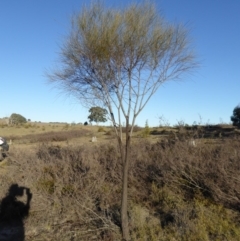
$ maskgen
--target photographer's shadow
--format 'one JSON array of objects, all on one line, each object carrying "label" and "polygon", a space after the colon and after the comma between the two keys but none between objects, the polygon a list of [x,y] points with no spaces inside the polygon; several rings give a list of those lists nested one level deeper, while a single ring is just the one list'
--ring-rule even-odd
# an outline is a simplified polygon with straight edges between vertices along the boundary
[{"label": "photographer's shadow", "polygon": [[[7,194],[1,201],[0,206],[0,241],[24,241],[25,237],[24,223],[24,219],[28,217],[32,195],[29,188],[23,187],[18,186],[18,184],[11,185]],[[20,197],[26,201],[21,201],[16,198]]]}]

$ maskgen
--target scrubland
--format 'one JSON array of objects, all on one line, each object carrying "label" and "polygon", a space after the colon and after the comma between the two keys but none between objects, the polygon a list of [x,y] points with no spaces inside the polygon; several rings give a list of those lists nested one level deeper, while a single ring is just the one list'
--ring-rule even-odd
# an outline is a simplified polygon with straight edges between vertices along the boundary
[{"label": "scrubland", "polygon": [[[136,241],[189,241],[198,240],[207,241],[240,240],[240,136],[239,131],[231,127],[220,127],[202,128],[197,126],[193,127],[136,129],[134,133],[131,150],[131,162],[129,174],[129,213],[131,240]],[[121,240],[120,223],[121,175],[121,166],[120,158],[113,132],[110,127],[55,125],[44,124],[14,127],[0,127],[0,135],[12,140],[8,156],[0,164],[0,201],[4,198],[9,188],[13,184],[29,188],[32,195],[28,217],[24,219],[25,241],[49,240],[53,241],[58,240],[62,241],[95,240],[114,241]],[[91,136],[97,136],[97,142],[91,142]],[[195,145],[192,145],[192,139],[196,139]]]}]

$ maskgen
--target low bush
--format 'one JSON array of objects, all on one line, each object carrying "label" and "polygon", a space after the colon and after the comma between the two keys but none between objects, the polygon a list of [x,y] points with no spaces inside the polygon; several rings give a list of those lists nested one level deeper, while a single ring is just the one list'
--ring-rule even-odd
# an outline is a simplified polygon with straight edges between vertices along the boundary
[{"label": "low bush", "polygon": [[[160,142],[152,144],[146,139],[141,139],[137,142],[134,142],[131,149],[129,176],[129,215],[131,240],[147,240],[158,241],[177,240],[184,241],[207,240],[212,241],[239,240],[240,234],[239,214],[240,210],[240,189],[239,182],[240,170],[239,166],[240,160],[239,139],[225,140],[216,144],[205,144],[200,142],[197,146],[193,147],[185,140],[179,140]],[[25,220],[26,241],[31,240],[100,240],[111,241],[120,240],[120,209],[122,172],[122,167],[118,150],[115,145],[96,145],[92,151],[92,145],[74,146],[61,146],[45,143],[28,152],[20,148],[14,149],[8,160],[9,164],[1,168],[0,182],[1,186],[0,197],[3,198],[10,185],[14,183],[30,188],[33,196],[29,218]],[[51,140],[49,132],[46,137]]]},{"label": "low bush", "polygon": [[103,127],[99,127],[98,130],[98,132],[105,132],[105,129]]}]

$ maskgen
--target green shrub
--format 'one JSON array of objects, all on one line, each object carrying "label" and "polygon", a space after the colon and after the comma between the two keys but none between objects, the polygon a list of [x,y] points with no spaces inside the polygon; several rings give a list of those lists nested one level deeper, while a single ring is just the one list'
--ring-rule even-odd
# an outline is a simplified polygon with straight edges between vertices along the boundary
[{"label": "green shrub", "polygon": [[150,135],[150,129],[148,123],[148,121],[146,121],[145,126],[142,132],[142,137],[146,138],[147,137]]},{"label": "green shrub", "polygon": [[103,127],[99,127],[98,130],[98,132],[105,132],[105,129]]}]

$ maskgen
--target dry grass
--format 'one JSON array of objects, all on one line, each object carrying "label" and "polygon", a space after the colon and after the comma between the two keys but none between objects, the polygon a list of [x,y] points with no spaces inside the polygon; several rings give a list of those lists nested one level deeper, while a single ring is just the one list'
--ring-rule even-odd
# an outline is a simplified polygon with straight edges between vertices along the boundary
[{"label": "dry grass", "polygon": [[[240,205],[240,140],[238,136],[229,136],[209,138],[208,133],[201,130],[191,130],[187,132],[183,130],[168,130],[163,133],[159,130],[163,135],[167,135],[167,139],[157,134],[143,138],[140,130],[134,134],[133,143],[131,150],[131,164],[129,174],[129,210],[131,237],[134,241],[180,240],[185,241],[198,240],[207,241],[239,240],[240,234],[240,221],[239,217]],[[114,241],[121,240],[119,215],[121,188],[121,164],[119,160],[119,154],[108,128],[98,131],[100,127],[84,127],[74,130],[69,129],[31,135],[22,133],[22,138],[16,138],[14,143],[10,148],[9,156],[0,164],[0,196],[1,200],[5,197],[10,186],[15,183],[20,186],[29,188],[33,196],[28,217],[24,221],[26,241],[49,240],[54,241],[97,240]],[[189,140],[197,135],[200,139],[196,147],[189,145]],[[92,144],[91,139],[93,135],[98,137],[98,142]],[[54,140],[56,136],[63,139]]]},{"label": "dry grass", "polygon": [[56,124],[56,125],[40,123],[36,125],[29,125],[29,124],[17,126],[8,126],[0,127],[0,136],[4,136],[8,141],[12,141],[14,145],[21,146],[31,146],[31,144],[35,144],[45,142],[59,144],[75,144],[73,143],[79,144],[89,142],[91,142],[93,136],[100,138],[99,141],[104,142],[104,140],[114,139],[114,133],[111,127],[102,127],[103,131],[99,131],[99,127],[97,126],[70,125],[64,124]]}]

